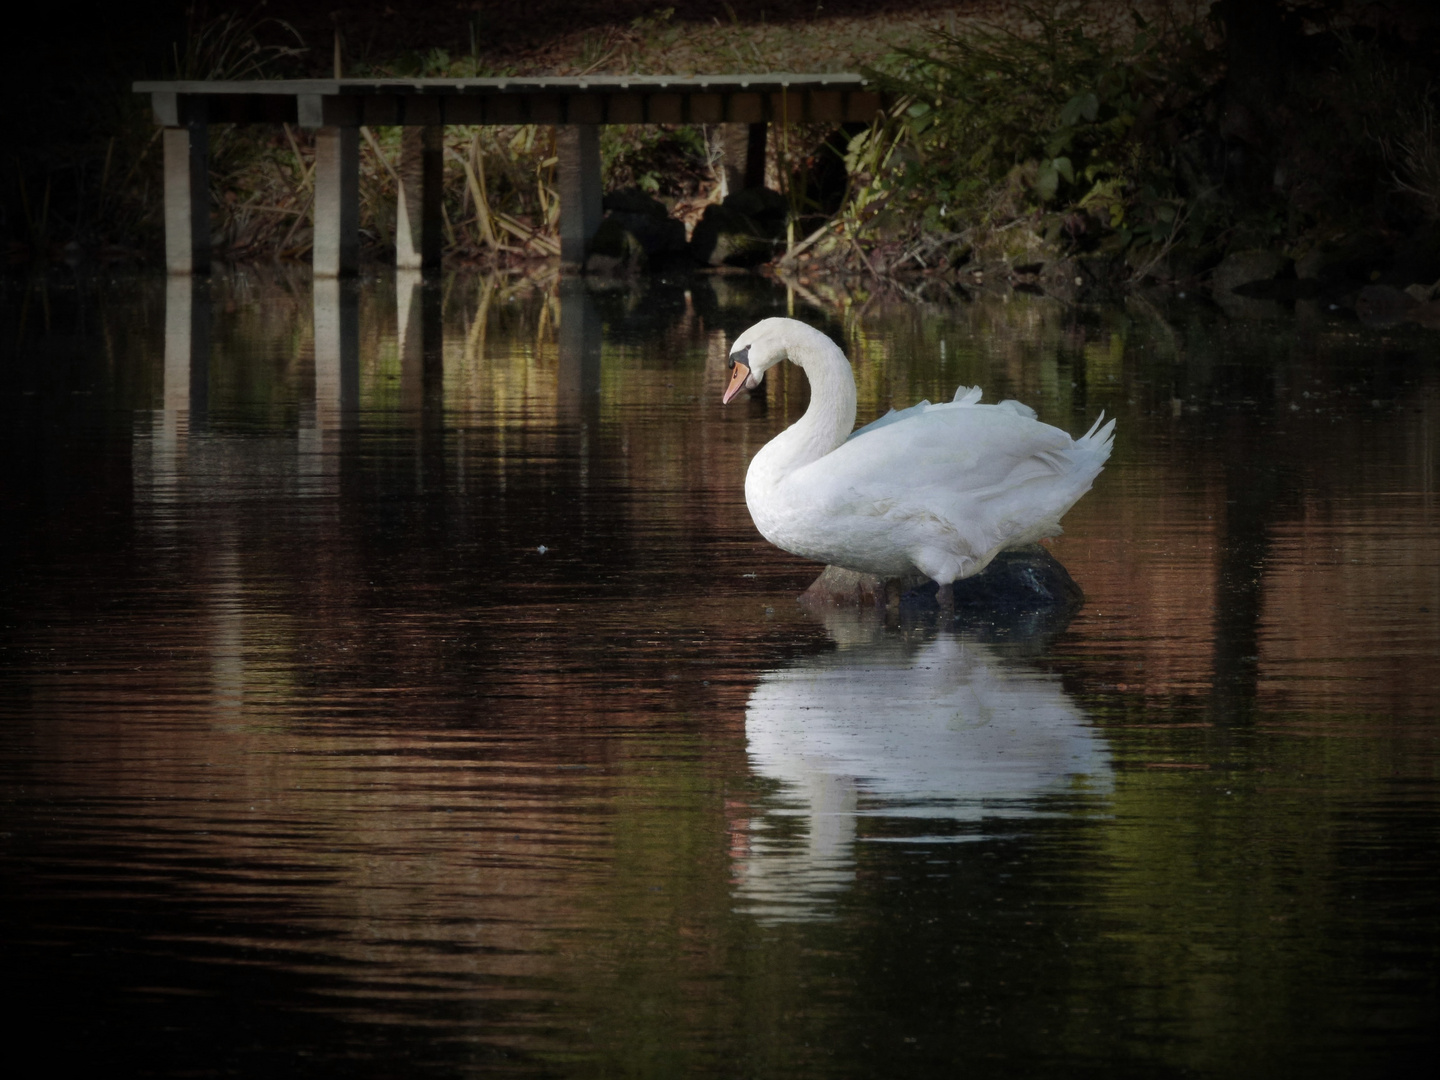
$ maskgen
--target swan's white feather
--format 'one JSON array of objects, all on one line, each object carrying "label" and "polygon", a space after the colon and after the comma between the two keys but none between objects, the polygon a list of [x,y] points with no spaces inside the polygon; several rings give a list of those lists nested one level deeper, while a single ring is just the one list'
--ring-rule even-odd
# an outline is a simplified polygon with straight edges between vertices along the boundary
[{"label": "swan's white feather", "polygon": [[961,386],[951,402],[895,410],[853,433],[855,390],[848,360],[833,342],[804,324],[785,319],[768,319],[738,337],[735,348],[747,347],[760,378],[766,368],[784,357],[803,365],[812,383],[812,402],[804,418],[759,451],[747,472],[746,499],[756,524],[767,540],[788,551],[848,569],[891,577],[920,571],[942,584],[980,572],[1000,550],[1059,534],[1061,517],[1090,487],[1110,453],[1114,423],[1097,422],[1080,440],[1036,419],[1033,409],[1013,400],[981,405],[981,389]]}]

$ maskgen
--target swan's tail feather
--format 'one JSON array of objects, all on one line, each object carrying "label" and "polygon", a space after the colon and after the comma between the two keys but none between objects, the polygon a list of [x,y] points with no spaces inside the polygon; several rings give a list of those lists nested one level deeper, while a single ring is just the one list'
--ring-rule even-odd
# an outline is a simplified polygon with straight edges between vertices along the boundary
[{"label": "swan's tail feather", "polygon": [[1106,423],[1103,409],[1100,415],[1089,430],[1076,441],[1077,445],[1083,445],[1088,449],[1100,453],[1102,461],[1108,458],[1113,446],[1113,441],[1115,422],[1113,418]]},{"label": "swan's tail feather", "polygon": [[980,402],[982,398],[982,391],[980,387],[968,387],[961,384],[957,389],[952,399],[952,403],[963,405],[974,405]]}]

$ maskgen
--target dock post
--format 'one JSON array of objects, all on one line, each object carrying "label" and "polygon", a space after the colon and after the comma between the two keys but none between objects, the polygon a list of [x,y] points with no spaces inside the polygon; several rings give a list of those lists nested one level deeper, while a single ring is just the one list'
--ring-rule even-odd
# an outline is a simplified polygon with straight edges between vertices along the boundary
[{"label": "dock post", "polygon": [[[207,273],[210,265],[210,234],[208,166],[208,130],[204,117],[191,115],[184,124],[164,126],[163,130],[164,216],[167,271],[173,274]],[[200,103],[193,103],[192,110],[201,109]]]},{"label": "dock post", "polygon": [[768,130],[767,124],[763,121],[748,123],[730,123],[723,125],[721,135],[722,168],[726,196],[744,190],[762,188],[764,184]]},{"label": "dock post", "polygon": [[315,138],[315,177],[313,255],[313,272],[316,277],[336,277],[352,274],[358,269],[359,237],[358,223],[359,135],[357,126],[326,126],[317,128]]},{"label": "dock post", "polygon": [[558,125],[556,131],[560,209],[561,269],[576,271],[583,269],[587,248],[599,225],[603,214],[601,166],[597,125],[591,124]]},{"label": "dock post", "polygon": [[400,165],[399,169],[400,187],[396,234],[396,267],[402,269],[434,268],[441,264],[442,230],[443,127],[436,125],[402,128]]}]

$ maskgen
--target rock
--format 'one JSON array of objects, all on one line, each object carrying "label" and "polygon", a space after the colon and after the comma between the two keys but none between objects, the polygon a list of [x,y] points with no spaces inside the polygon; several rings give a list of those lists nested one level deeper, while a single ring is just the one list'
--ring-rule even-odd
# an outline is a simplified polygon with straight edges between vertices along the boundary
[{"label": "rock", "polygon": [[[862,573],[830,565],[826,567],[800,598],[803,602],[826,604],[837,606],[853,606],[869,604],[884,604],[887,593],[885,581],[875,575]],[[902,583],[902,592],[920,583],[920,580]]]},{"label": "rock", "polygon": [[631,275],[644,272],[659,264],[685,256],[687,249],[684,225],[671,217],[663,204],[639,189],[629,188],[607,194],[602,204],[607,214],[591,241],[585,267],[587,273]]},{"label": "rock", "polygon": [[707,206],[701,221],[696,224],[691,237],[690,250],[693,259],[703,265],[755,266],[770,260],[779,248],[778,238],[773,236],[753,218],[723,205]]},{"label": "rock", "polygon": [[1419,305],[1409,311],[1408,315],[1411,321],[1430,329],[1440,330],[1440,299],[1436,299]]},{"label": "rock", "polygon": [[[983,572],[955,583],[952,587],[955,608],[992,613],[1008,613],[1053,608],[1076,608],[1083,602],[1084,594],[1062,565],[1044,546],[1034,544],[1001,552]],[[886,583],[876,576],[828,566],[802,596],[803,601],[841,606],[884,603],[887,595]],[[919,576],[900,582],[901,606],[918,607],[935,606],[937,590],[935,583]]]},{"label": "rock", "polygon": [[1440,297],[1440,280],[1432,285],[1425,285],[1414,283],[1407,286],[1403,291],[1418,302],[1423,304]]},{"label": "rock", "polygon": [[1394,249],[1388,237],[1377,229],[1365,229],[1318,245],[1296,260],[1295,273],[1298,278],[1316,280],[1328,289],[1355,283],[1367,283],[1377,280],[1390,266],[1394,258]]},{"label": "rock", "polygon": [[1210,284],[1212,292],[1218,295],[1230,293],[1238,287],[1275,279],[1288,267],[1288,260],[1278,253],[1268,250],[1259,249],[1229,253],[1211,273]]},{"label": "rock", "polygon": [[1361,289],[1355,301],[1355,311],[1361,322],[1369,325],[1382,327],[1395,325],[1410,319],[1412,311],[1419,306],[1417,300],[1405,292],[1390,285],[1370,285]]},{"label": "rock", "polygon": [[732,193],[720,204],[751,218],[768,231],[768,235],[782,237],[789,212],[789,203],[782,194],[767,188],[751,188]]},{"label": "rock", "polygon": [[621,223],[616,216],[604,218],[592,239],[583,270],[588,274],[632,275],[645,272],[649,268],[650,258],[643,243]]},{"label": "rock", "polygon": [[1434,282],[1440,275],[1440,222],[1432,222],[1416,230],[1397,242],[1394,249],[1393,264],[1384,276],[1385,283],[1401,286],[1414,282]]},{"label": "rock", "polygon": [[1083,603],[1084,593],[1059,561],[1041,544],[1033,544],[1001,552],[982,573],[955,583],[952,589],[956,608],[984,608],[988,610],[1027,610],[1052,606],[1073,607]]},{"label": "rock", "polygon": [[608,213],[616,212],[646,216],[662,219],[668,218],[669,214],[665,205],[638,187],[631,187],[610,192],[604,195],[602,203],[603,210]]}]

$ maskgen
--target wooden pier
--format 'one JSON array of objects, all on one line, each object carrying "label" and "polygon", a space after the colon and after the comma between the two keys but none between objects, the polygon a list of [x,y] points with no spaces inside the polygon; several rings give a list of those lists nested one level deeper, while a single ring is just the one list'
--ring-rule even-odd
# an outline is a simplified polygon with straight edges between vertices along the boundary
[{"label": "wooden pier", "polygon": [[557,131],[562,266],[578,270],[603,213],[598,129],[601,124],[695,123],[749,125],[749,138],[727,139],[729,146],[763,146],[763,125],[798,121],[871,122],[886,103],[858,74],[820,75],[628,76],[480,79],[334,79],[254,81],[142,81],[133,90],[151,95],[156,124],[163,126],[166,259],[171,274],[203,273],[209,266],[208,124],[217,123],[292,123],[316,131],[313,266],[316,277],[336,277],[355,272],[358,263],[359,127],[397,125],[416,130],[402,139],[402,188],[397,217],[397,265],[405,269],[432,266],[439,262],[441,226],[441,132],[445,125],[553,124]]}]

